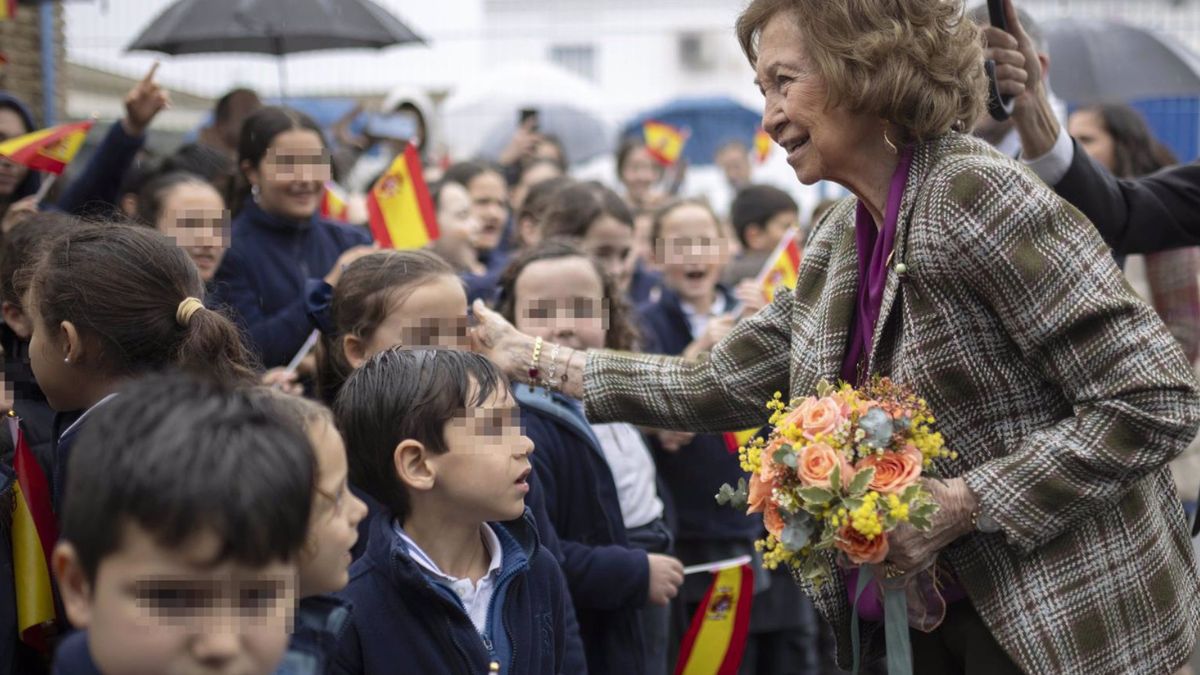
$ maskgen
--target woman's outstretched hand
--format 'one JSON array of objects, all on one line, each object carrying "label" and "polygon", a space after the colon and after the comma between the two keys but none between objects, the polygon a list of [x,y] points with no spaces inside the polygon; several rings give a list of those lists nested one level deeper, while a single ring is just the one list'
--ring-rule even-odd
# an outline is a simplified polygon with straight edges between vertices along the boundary
[{"label": "woman's outstretched hand", "polygon": [[486,307],[481,300],[476,300],[472,308],[477,323],[470,330],[472,349],[493,361],[510,379],[523,382],[529,379],[528,373],[534,342],[534,338],[519,332],[515,327],[499,314]]}]

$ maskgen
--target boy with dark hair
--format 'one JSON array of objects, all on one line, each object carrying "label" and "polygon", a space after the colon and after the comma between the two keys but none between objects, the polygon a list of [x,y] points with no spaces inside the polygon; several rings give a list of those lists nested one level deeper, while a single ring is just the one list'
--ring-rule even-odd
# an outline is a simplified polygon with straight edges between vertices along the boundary
[{"label": "boy with dark hair", "polygon": [[128,385],[111,401],[93,411],[71,456],[60,541],[53,554],[53,566],[69,620],[82,631],[69,636],[57,650],[55,674],[181,673],[202,670],[269,674],[275,669],[287,645],[295,596],[296,556],[306,539],[314,476],[314,458],[308,441],[300,430],[288,428],[274,413],[247,396],[180,375],[154,375]]},{"label": "boy with dark hair", "polygon": [[766,264],[767,260],[789,228],[796,227],[799,219],[799,207],[793,198],[781,189],[768,185],[752,185],[739,190],[730,208],[730,220],[742,246],[742,252],[728,265],[722,278],[722,284],[731,289],[744,279],[755,278]]},{"label": "boy with dark hair", "polygon": [[564,643],[565,584],[553,555],[541,546],[531,517],[525,511],[532,443],[521,434],[516,406],[504,377],[488,359],[466,351],[393,349],[378,354],[351,375],[339,395],[334,409],[349,452],[351,482],[385,507],[372,520],[366,554],[351,567],[349,585],[340,595],[354,604],[351,622],[340,642],[335,669],[342,673],[502,673],[508,675],[561,672]]}]

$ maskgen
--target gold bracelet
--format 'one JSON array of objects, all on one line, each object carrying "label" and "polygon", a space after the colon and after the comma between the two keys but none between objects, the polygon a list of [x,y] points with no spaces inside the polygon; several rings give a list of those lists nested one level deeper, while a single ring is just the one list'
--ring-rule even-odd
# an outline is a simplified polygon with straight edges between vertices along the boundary
[{"label": "gold bracelet", "polygon": [[531,383],[536,384],[540,374],[539,363],[540,365],[540,356],[543,344],[543,338],[537,337],[534,344],[532,354],[530,365],[528,372]]}]

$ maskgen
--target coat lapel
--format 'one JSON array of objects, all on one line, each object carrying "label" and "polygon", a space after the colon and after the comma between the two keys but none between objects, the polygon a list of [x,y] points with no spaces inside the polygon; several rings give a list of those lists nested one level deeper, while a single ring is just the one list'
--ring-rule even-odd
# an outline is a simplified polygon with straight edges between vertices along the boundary
[{"label": "coat lapel", "polygon": [[841,229],[832,243],[829,265],[826,276],[826,292],[822,293],[818,314],[821,318],[818,328],[818,347],[819,351],[818,376],[832,381],[838,378],[845,358],[850,329],[855,317],[859,279],[853,215],[855,200],[845,200],[836,208],[847,210],[848,214],[830,214],[833,221],[840,224]]}]

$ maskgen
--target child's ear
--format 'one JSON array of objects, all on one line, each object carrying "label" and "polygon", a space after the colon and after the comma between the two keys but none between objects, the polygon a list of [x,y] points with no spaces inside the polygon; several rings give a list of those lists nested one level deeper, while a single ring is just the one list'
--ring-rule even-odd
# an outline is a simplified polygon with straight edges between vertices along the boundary
[{"label": "child's ear", "polygon": [[29,340],[32,334],[32,322],[29,317],[22,308],[11,302],[5,301],[0,304],[0,314],[2,314],[4,322],[21,340]]},{"label": "child's ear", "polygon": [[348,363],[352,368],[357,369],[363,365],[367,359],[365,354],[366,346],[363,340],[358,335],[348,334],[343,337],[342,349]]},{"label": "child's ear", "polygon": [[430,454],[422,443],[412,439],[406,439],[396,446],[393,455],[394,468],[400,481],[407,487],[411,489],[425,491],[432,489],[435,483],[437,470]]},{"label": "child's ear", "polygon": [[63,541],[56,546],[52,554],[51,563],[67,616],[72,626],[78,629],[85,629],[89,627],[92,601],[92,589],[73,544]]},{"label": "child's ear", "polygon": [[86,351],[83,341],[77,329],[71,321],[63,321],[60,323],[58,339],[63,349],[63,355],[73,363],[80,363],[85,355]]},{"label": "child's ear", "polygon": [[243,160],[240,165],[241,170],[246,179],[251,186],[257,185],[260,179],[260,175],[258,169],[248,160]]}]

